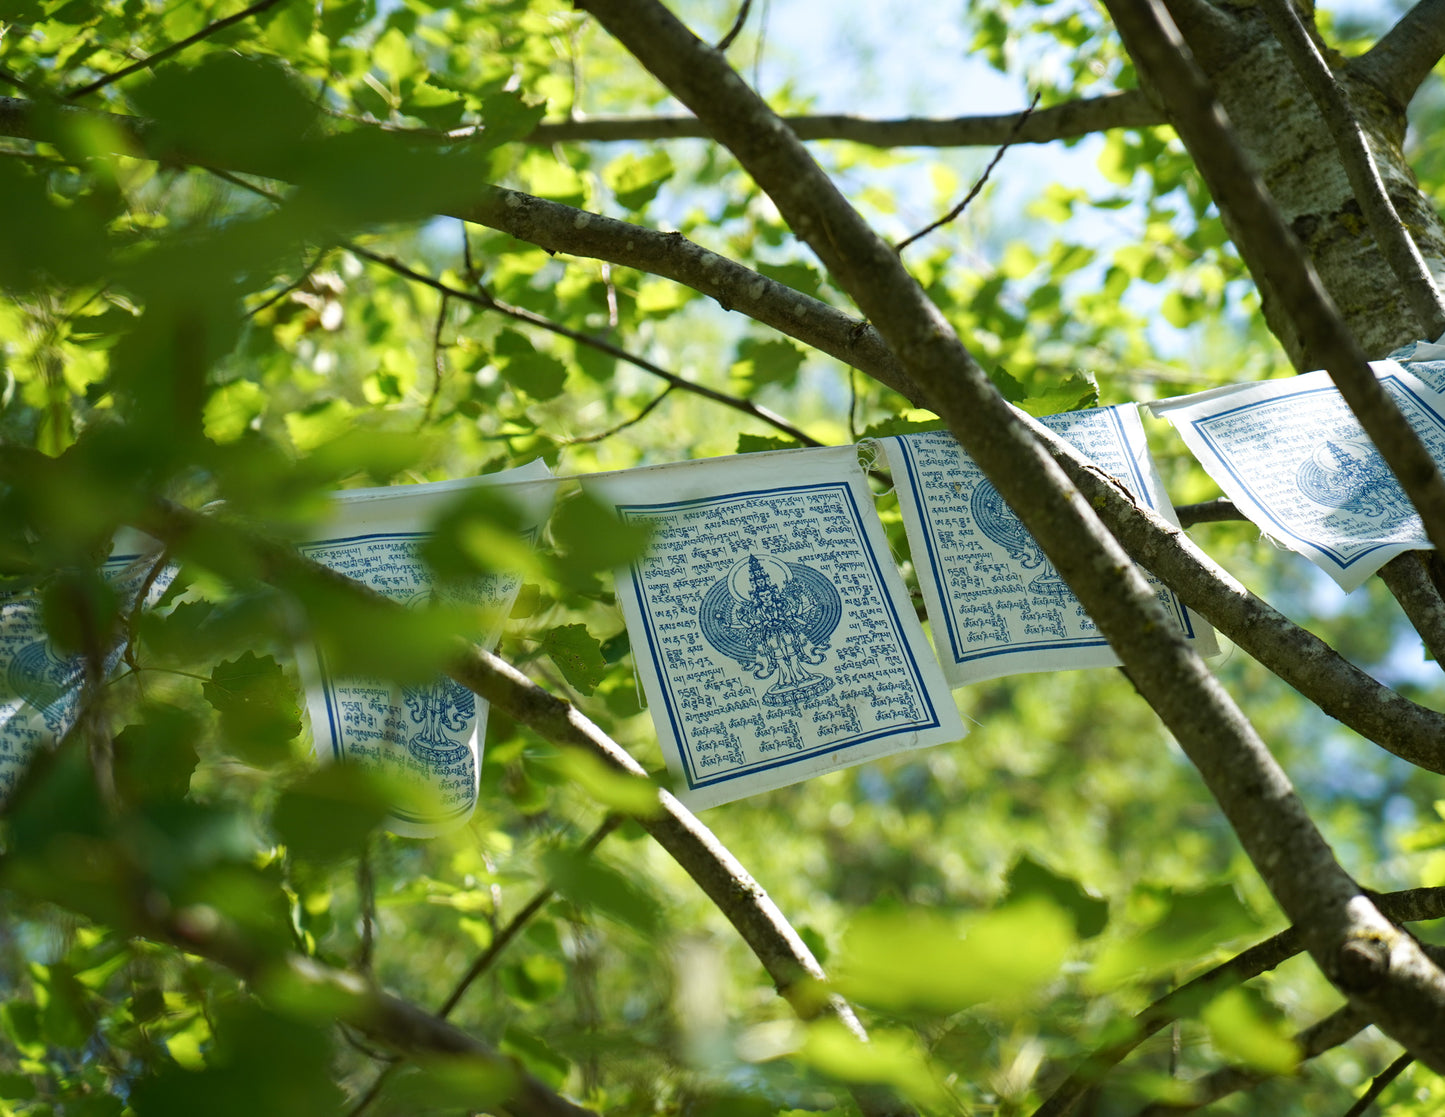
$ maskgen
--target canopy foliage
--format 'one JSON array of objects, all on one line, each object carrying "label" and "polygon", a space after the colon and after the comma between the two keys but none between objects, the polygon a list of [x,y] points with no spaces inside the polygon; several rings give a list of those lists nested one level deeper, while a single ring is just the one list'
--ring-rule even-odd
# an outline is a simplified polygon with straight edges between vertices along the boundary
[{"label": "canopy foliage", "polygon": [[[1282,48],[1285,6],[1168,5],[1297,235],[1345,315],[1296,297],[1262,218],[1231,193],[1223,143],[1172,79],[1189,71],[1147,0],[989,0],[868,18],[852,43],[823,36],[856,8],[676,4],[703,49],[644,0],[388,0],[0,0],[0,594],[39,603],[53,646],[85,664],[80,716],[56,749],[35,755],[0,818],[0,1114],[683,1113],[1139,1113],[1223,1098],[1219,1112],[1342,1113],[1405,1045],[1409,1069],[1381,1097],[1390,1114],[1435,1113],[1445,1095],[1445,984],[1428,950],[1445,909],[1445,798],[1439,795],[1441,678],[1420,647],[1444,648],[1436,562],[1408,554],[1348,599],[1228,514],[1194,509],[1203,566],[1180,566],[1183,543],[1091,495],[1109,530],[1219,625],[1229,650],[1211,669],[1295,784],[1292,792],[1168,635],[1138,622],[1116,545],[1001,398],[1033,415],[1155,398],[1374,356],[1445,326],[1395,251],[1407,225],[1428,268],[1441,265],[1439,124],[1445,13],[1426,0],[1404,19],[1310,16],[1379,160],[1399,219],[1386,237],[1359,201],[1318,203],[1307,190],[1351,162],[1332,141],[1289,153],[1318,110],[1306,92],[1244,112],[1258,88],[1305,65]],[[439,579],[523,565],[527,580],[495,656],[457,653],[458,628],[395,612],[298,562],[293,550],[335,489],[489,474],[540,457],[563,476],[784,447],[843,444],[942,422],[976,455],[1114,642],[1128,669],[1007,678],[957,692],[971,736],[707,812],[705,828],[670,800],[608,574],[638,543],[569,490],[535,554],[499,505],[479,500],[439,523],[430,556]],[[387,789],[313,760],[292,652],[320,640],[354,670],[412,680],[445,670],[492,701],[477,816],[450,836],[419,842],[379,830]],[[154,605],[128,608],[97,566],[125,526],[163,538],[180,574]],[[959,47],[1039,96],[1030,113],[960,118]],[[1176,506],[1217,495],[1162,425],[1150,434]],[[857,80],[841,116],[818,116],[803,64],[818,53]],[[870,120],[880,84],[915,70],[918,120]],[[897,501],[882,493],[879,512],[909,573]],[[1438,474],[1410,493],[1437,527]],[[998,169],[961,215],[952,212],[1003,146]],[[1220,567],[1279,610],[1266,618]],[[767,100],[720,76],[726,58]]]}]

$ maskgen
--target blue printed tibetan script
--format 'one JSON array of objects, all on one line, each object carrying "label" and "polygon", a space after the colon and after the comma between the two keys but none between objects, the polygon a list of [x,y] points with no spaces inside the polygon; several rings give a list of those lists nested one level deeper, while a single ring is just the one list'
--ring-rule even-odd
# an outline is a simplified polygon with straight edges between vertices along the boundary
[{"label": "blue printed tibetan script", "polygon": [[[35,592],[0,594],[0,803],[7,798],[37,748],[68,733],[79,712],[85,672],[85,657],[60,655],[51,644],[44,627],[39,596]],[[176,571],[174,566],[162,565],[158,555],[123,554],[111,556],[100,568],[103,576],[129,610],[143,592],[152,603],[170,584]],[[118,639],[103,661],[103,674],[109,674],[120,661],[124,644]]]},{"label": "blue printed tibetan script", "polygon": [[[318,650],[320,678],[312,687],[320,691],[325,718],[312,717],[318,750],[325,749],[333,759],[354,761],[384,773],[403,790],[404,800],[393,808],[394,821],[420,829],[440,828],[463,821],[473,811],[478,772],[474,741],[479,707],[473,693],[445,676],[421,686],[400,686],[385,680],[338,677]],[[412,608],[425,608],[436,596],[428,570],[419,553],[425,532],[379,532],[302,544],[301,551],[318,562]],[[446,599],[500,609],[509,601],[519,579],[511,575],[488,575],[447,594]]]},{"label": "blue printed tibetan script", "polygon": [[[1117,662],[1102,635],[1039,547],[997,491],[949,433],[940,431],[885,438],[915,563],[933,626],[934,640],[945,675],[954,686],[1008,674],[1106,665]],[[1145,451],[1142,428],[1134,409],[1104,408],[1050,416],[1041,421],[1120,482],[1141,502],[1156,509],[1160,503]],[[1212,636],[1168,589],[1151,578],[1160,599],[1188,637],[1207,636],[1201,651],[1213,651]]]},{"label": "blue printed tibetan script", "polygon": [[633,643],[655,674],[663,711],[653,710],[675,738],[687,787],[706,789],[885,738],[954,726],[958,718],[950,707],[946,723],[931,695],[868,536],[854,489],[844,481],[732,492],[687,501],[616,504],[623,520],[653,527],[649,554],[630,571],[631,588],[642,619],[642,638]]},{"label": "blue printed tibetan script", "polygon": [[[1267,532],[1316,553],[1342,572],[1367,566],[1366,574],[1407,545],[1427,542],[1421,521],[1387,466],[1332,383],[1320,377],[1311,380],[1309,387],[1270,399],[1257,399],[1186,420],[1223,471],[1220,484],[1233,488],[1261,512]],[[1436,461],[1445,461],[1445,420],[1437,409],[1438,397],[1422,384],[1393,373],[1378,378]]]}]

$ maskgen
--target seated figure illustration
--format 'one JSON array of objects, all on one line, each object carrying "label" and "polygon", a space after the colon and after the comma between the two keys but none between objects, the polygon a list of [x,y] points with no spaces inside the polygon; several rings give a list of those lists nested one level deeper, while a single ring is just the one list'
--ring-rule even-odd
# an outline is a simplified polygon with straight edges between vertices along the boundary
[{"label": "seated figure illustration", "polygon": [[808,670],[823,663],[829,639],[841,619],[842,603],[838,590],[822,573],[801,563],[786,562],[768,553],[750,553],[705,592],[699,607],[699,622],[704,636],[714,648],[749,670],[755,679],[777,678],[760,699],[769,707],[792,707],[828,692],[834,685],[834,679]]},{"label": "seated figure illustration", "polygon": [[1390,523],[1411,515],[1412,510],[1384,460],[1372,444],[1361,440],[1325,440],[1296,469],[1296,479],[1302,493],[1312,501],[1325,507],[1342,509],[1372,519],[1383,516]]}]

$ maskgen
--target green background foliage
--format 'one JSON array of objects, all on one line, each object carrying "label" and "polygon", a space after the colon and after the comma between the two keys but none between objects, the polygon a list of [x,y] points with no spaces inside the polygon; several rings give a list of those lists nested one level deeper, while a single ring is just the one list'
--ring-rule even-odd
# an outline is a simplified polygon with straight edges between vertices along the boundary
[{"label": "green background foliage", "polygon": [[[115,799],[97,785],[82,733],[37,759],[0,823],[0,1114],[100,1116],[350,1113],[394,1056],[337,1018],[355,992],[276,967],[295,955],[356,973],[430,1011],[507,935],[451,1017],[544,1083],[611,1115],[853,1113],[852,1085],[886,1085],[932,1113],[1028,1113],[1066,1070],[1158,995],[1281,927],[1279,916],[1196,777],[1123,676],[1109,670],[1004,679],[957,693],[973,731],[965,742],[896,757],[711,811],[705,820],[767,889],[871,1028],[868,1048],[832,1022],[801,1024],[720,913],[633,820],[585,847],[611,811],[640,812],[636,787],[492,711],[477,816],[457,833],[423,843],[378,831],[388,790],[343,769],[315,770],[292,655],[297,640],[317,639],[351,669],[403,679],[428,677],[478,619],[371,612],[318,581],[276,579],[249,538],[298,539],[333,488],[483,475],[539,458],[566,475],[797,445],[767,422],[684,390],[576,337],[599,338],[711,390],[766,407],[826,445],[932,425],[896,393],[665,278],[544,249],[456,218],[487,182],[686,236],[811,296],[848,308],[746,175],[709,142],[521,143],[540,120],[662,106],[661,90],[582,13],[550,0],[277,2],[120,81],[86,87],[241,10],[233,0],[2,0],[3,80],[53,126],[54,142],[3,141],[0,156],[0,440],[46,457],[0,486],[0,575],[7,590],[40,594],[56,645],[84,650],[121,627],[133,637],[124,663],[86,698],[114,748]],[[1029,182],[986,190],[967,217],[906,250],[911,271],[1010,398],[1036,414],[1151,398],[1289,372],[1208,196],[1171,130],[1146,127],[1093,140],[1091,184]],[[441,579],[523,563],[527,579],[499,651],[661,772],[608,572],[641,542],[568,490],[537,556],[515,542],[513,511],[480,498],[441,517],[429,558]],[[1330,842],[1369,888],[1445,884],[1445,805],[1433,778],[1366,746],[1242,654],[1228,648],[1216,668],[1304,790]],[[1339,1113],[1391,1053],[1375,1033],[1299,1068],[1291,1034],[1341,1001],[1306,960],[1296,959],[1242,988],[1200,1001],[1106,1080],[1091,1113],[1129,1113],[1226,1061],[1285,1074],[1222,1112]],[[1241,524],[1214,524],[1195,534],[1235,576],[1415,699],[1445,699],[1378,583],[1344,600]],[[1100,13],[1080,3],[979,2],[946,15],[979,56],[1042,89],[1044,105],[1137,82]],[[832,142],[814,153],[889,236],[954,203],[984,159]],[[199,532],[176,551],[181,573],[158,607],[124,617],[93,571],[113,532],[157,498],[224,506],[247,533]],[[510,1073],[443,1056],[408,1061],[369,1106],[376,1114],[486,1112],[512,1094]],[[1150,431],[1177,504],[1214,494],[1162,429]],[[1386,1096],[1392,1115],[1436,1112],[1445,1085],[1413,1069]],[[736,13],[693,3],[683,13],[715,42]],[[65,111],[70,104],[151,121],[142,134]],[[809,109],[808,94],[781,80],[766,91],[780,112]],[[809,50],[760,38],[752,25],[736,57]],[[896,500],[879,508],[909,576]],[[1439,198],[1445,166],[1425,152],[1422,187]],[[220,965],[187,951],[186,935],[224,946]],[[541,889],[551,891],[515,938],[507,925]]]}]

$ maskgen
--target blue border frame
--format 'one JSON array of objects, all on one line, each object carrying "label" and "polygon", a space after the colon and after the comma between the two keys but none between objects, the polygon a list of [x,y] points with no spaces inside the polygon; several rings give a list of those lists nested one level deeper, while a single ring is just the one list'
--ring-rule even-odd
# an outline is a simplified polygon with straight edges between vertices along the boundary
[{"label": "blue border frame", "polygon": [[745,499],[832,490],[841,492],[852,515],[858,541],[873,571],[875,583],[893,627],[893,633],[902,652],[923,706],[932,720],[895,725],[846,740],[790,753],[787,757],[753,764],[705,779],[696,777],[690,745],[685,732],[686,720],[681,718],[675,704],[671,682],[654,636],[654,621],[636,562],[629,567],[633,597],[642,616],[649,653],[663,695],[664,705],[689,788],[695,790],[754,775],[799,761],[904,733],[942,727],[942,723],[890,596],[886,591],[881,566],[868,538],[852,485],[845,481],[777,488],[757,489],[666,503],[615,505],[618,515],[627,523],[638,517]]},{"label": "blue border frame", "polygon": [[[951,653],[956,664],[960,664],[1027,652],[1102,648],[1109,646],[1104,637],[1078,637],[1050,642],[1014,643],[1008,647],[967,653],[962,649],[953,609],[955,602],[947,587],[935,545],[935,530],[924,494],[924,489],[907,435],[895,436],[895,441],[903,450],[904,467],[910,481],[914,504],[922,526],[929,567],[940,600]],[[1147,482],[1129,449],[1129,444],[1117,407],[1099,408],[1113,427],[1132,474],[1130,492],[1151,509],[1155,507]],[[1193,638],[1195,634],[1188,613],[1172,590],[1164,587],[1171,608],[1186,637]],[[1053,428],[1046,416],[1041,422]],[[1061,438],[1068,439],[1066,434],[1055,431]]]},{"label": "blue border frame", "polygon": [[[1254,501],[1272,525],[1278,528],[1281,535],[1294,540],[1327,558],[1343,571],[1378,551],[1410,545],[1402,542],[1370,544],[1350,559],[1341,558],[1335,548],[1304,537],[1288,527],[1277,517],[1270,504],[1259,497],[1247,479],[1237,471],[1206,424],[1218,419],[1248,411],[1255,408],[1282,405],[1307,396],[1339,392],[1335,385],[1331,384],[1244,404],[1197,419],[1189,420],[1190,425],[1210,448],[1221,466]],[[1438,428],[1441,437],[1445,440],[1445,420],[1392,372],[1377,379],[1383,387],[1392,386],[1412,400]]]}]

